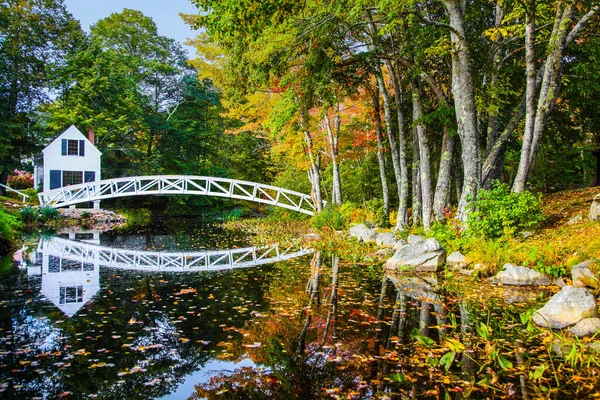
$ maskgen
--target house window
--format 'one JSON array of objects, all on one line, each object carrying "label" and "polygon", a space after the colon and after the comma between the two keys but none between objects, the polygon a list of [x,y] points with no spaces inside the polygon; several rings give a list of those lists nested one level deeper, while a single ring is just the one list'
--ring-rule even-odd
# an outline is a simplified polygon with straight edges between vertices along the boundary
[{"label": "house window", "polygon": [[68,140],[67,153],[67,155],[75,155],[75,156],[79,155],[79,141],[77,140]]},{"label": "house window", "polygon": [[60,291],[59,304],[78,303],[83,303],[83,286],[72,286],[70,287],[59,287]]},{"label": "house window", "polygon": [[61,154],[64,156],[85,156],[85,140],[62,139],[61,148]]},{"label": "house window", "polygon": [[62,186],[66,186],[79,184],[83,183],[83,172],[81,171],[62,171]]}]

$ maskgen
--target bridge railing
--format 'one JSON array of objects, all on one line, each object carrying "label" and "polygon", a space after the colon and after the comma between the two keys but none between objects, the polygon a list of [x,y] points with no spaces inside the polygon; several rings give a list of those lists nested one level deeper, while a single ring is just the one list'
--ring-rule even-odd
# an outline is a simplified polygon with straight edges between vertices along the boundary
[{"label": "bridge railing", "polygon": [[152,176],[117,178],[68,186],[40,193],[39,195],[40,205],[50,205],[57,208],[90,201],[95,201],[119,197],[146,195],[169,195],[174,194],[214,196],[245,200],[281,207],[309,215],[313,215],[316,209],[310,196],[305,194],[269,185],[232,179],[200,176],[190,176],[167,175],[163,176]]},{"label": "bridge railing", "polygon": [[43,242],[40,250],[46,255],[52,255],[62,259],[115,268],[148,271],[166,271],[177,272],[212,271],[239,268],[245,268],[274,263],[299,257],[312,253],[313,249],[299,248],[301,249],[281,248],[278,244],[262,247],[252,247],[232,249],[189,252],[158,252],[113,248],[54,237]]},{"label": "bridge railing", "polygon": [[30,197],[30,196],[22,192],[5,185],[1,184],[0,183],[0,187],[1,187],[7,190],[18,194],[22,196],[22,201],[23,203],[27,201],[25,200]]}]

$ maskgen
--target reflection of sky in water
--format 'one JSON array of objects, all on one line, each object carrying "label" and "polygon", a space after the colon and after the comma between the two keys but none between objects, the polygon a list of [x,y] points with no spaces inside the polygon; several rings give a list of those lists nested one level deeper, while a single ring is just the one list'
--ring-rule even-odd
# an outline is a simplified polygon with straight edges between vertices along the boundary
[{"label": "reflection of sky in water", "polygon": [[[253,312],[261,310],[263,292],[269,286],[262,280],[264,270],[246,267],[259,266],[269,269],[272,263],[309,254],[308,250],[296,251],[274,247],[263,249],[240,249],[219,251],[156,252],[103,246],[98,234],[83,236],[80,241],[57,237],[45,238],[35,251],[29,252],[19,272],[13,271],[11,278],[15,280],[14,287],[25,287],[26,296],[15,296],[9,283],[0,289],[6,314],[0,323],[0,398],[56,397],[62,391],[72,391],[83,397],[95,393],[106,398],[159,398],[170,399],[187,398],[194,390],[194,384],[206,382],[216,373],[256,364],[239,353],[237,362],[214,359],[221,353],[220,342],[240,340],[235,330],[242,328]],[[205,264],[198,262],[191,266],[182,264],[200,260],[203,253]],[[136,397],[130,397],[134,387],[142,390],[135,389]]]},{"label": "reflection of sky in water", "polygon": [[180,384],[174,392],[160,399],[170,399],[174,400],[183,399],[187,399],[194,390],[194,386],[208,382],[212,376],[223,371],[232,371],[235,369],[245,367],[254,367],[257,365],[249,359],[244,359],[238,362],[214,360],[209,361],[203,368],[189,375],[185,378],[184,382]]}]

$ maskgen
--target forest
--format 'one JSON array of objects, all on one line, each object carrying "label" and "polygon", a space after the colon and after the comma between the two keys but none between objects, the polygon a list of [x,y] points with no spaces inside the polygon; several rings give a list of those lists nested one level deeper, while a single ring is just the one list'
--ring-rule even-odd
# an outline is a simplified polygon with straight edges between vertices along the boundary
[{"label": "forest", "polygon": [[[595,155],[600,146],[599,120],[595,111],[600,97],[598,61],[600,50],[598,3],[590,0],[488,0],[294,2],[290,0],[232,1],[193,0],[199,13],[181,16],[199,34],[190,40],[197,54],[188,56],[180,43],[159,34],[153,20],[129,8],[97,21],[86,34],[61,0],[8,0],[0,8],[0,125],[0,183],[6,183],[15,170],[30,170],[37,154],[50,140],[73,123],[83,130],[93,127],[103,158],[103,178],[159,174],[224,176],[274,185],[311,194],[320,211],[323,199],[334,206],[344,204],[371,209],[399,230],[422,224],[426,230],[434,223],[452,217],[465,222],[479,190],[493,188],[500,182],[513,192],[551,192],[597,184]],[[181,214],[210,199],[148,199],[149,207]]]}]

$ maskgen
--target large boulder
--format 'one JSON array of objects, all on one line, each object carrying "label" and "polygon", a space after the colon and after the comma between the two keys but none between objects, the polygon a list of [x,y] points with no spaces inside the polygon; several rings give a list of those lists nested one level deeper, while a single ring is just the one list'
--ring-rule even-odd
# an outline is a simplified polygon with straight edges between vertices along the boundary
[{"label": "large boulder", "polygon": [[393,247],[394,250],[397,250],[403,246],[407,244],[408,244],[408,242],[401,238],[399,239],[398,239],[396,243]]},{"label": "large boulder", "polygon": [[569,329],[572,334],[579,337],[592,336],[596,335],[600,330],[600,318],[587,318],[580,321],[575,325]]},{"label": "large boulder", "polygon": [[573,286],[578,287],[589,287],[594,289],[598,289],[600,287],[600,283],[597,277],[593,273],[589,267],[593,262],[593,260],[588,260],[583,262],[572,267],[571,272],[572,276]]},{"label": "large boulder", "polygon": [[386,273],[386,277],[396,286],[397,290],[404,295],[417,300],[432,303],[442,304],[442,297],[437,293],[439,289],[437,278],[430,276],[418,276],[402,274],[397,274],[393,273]]},{"label": "large boulder", "polygon": [[592,318],[597,316],[596,302],[594,297],[586,288],[578,288],[571,286],[565,286],[562,290],[557,293],[540,309],[533,314],[532,318],[533,322],[539,326],[548,327],[555,329],[561,329],[574,324],[586,318]]},{"label": "large boulder", "polygon": [[463,267],[467,265],[467,258],[463,254],[458,251],[456,251],[452,253],[447,257],[446,264],[451,267]]},{"label": "large boulder", "polygon": [[389,232],[387,233],[379,233],[376,238],[376,244],[379,246],[388,247],[393,248],[394,246],[397,242],[397,240],[394,234]]},{"label": "large boulder", "polygon": [[378,234],[375,231],[364,224],[359,224],[350,228],[349,232],[351,237],[356,237],[359,242],[375,242]]},{"label": "large boulder", "polygon": [[550,285],[551,283],[549,278],[532,269],[522,266],[516,266],[507,262],[503,268],[503,270],[499,272],[494,276],[487,279],[492,283],[507,285],[523,286],[536,285]]},{"label": "large boulder", "polygon": [[445,264],[446,258],[446,251],[433,237],[425,240],[419,241],[414,244],[407,244],[399,248],[393,256],[386,263],[386,268],[392,270],[413,270],[419,272],[437,272]]},{"label": "large boulder", "polygon": [[412,234],[408,236],[407,239],[408,244],[416,244],[424,241],[426,239],[422,236],[418,235],[412,235]]},{"label": "large boulder", "polygon": [[591,205],[589,214],[588,218],[592,221],[596,221],[600,220],[600,194],[597,194],[594,198]]}]

